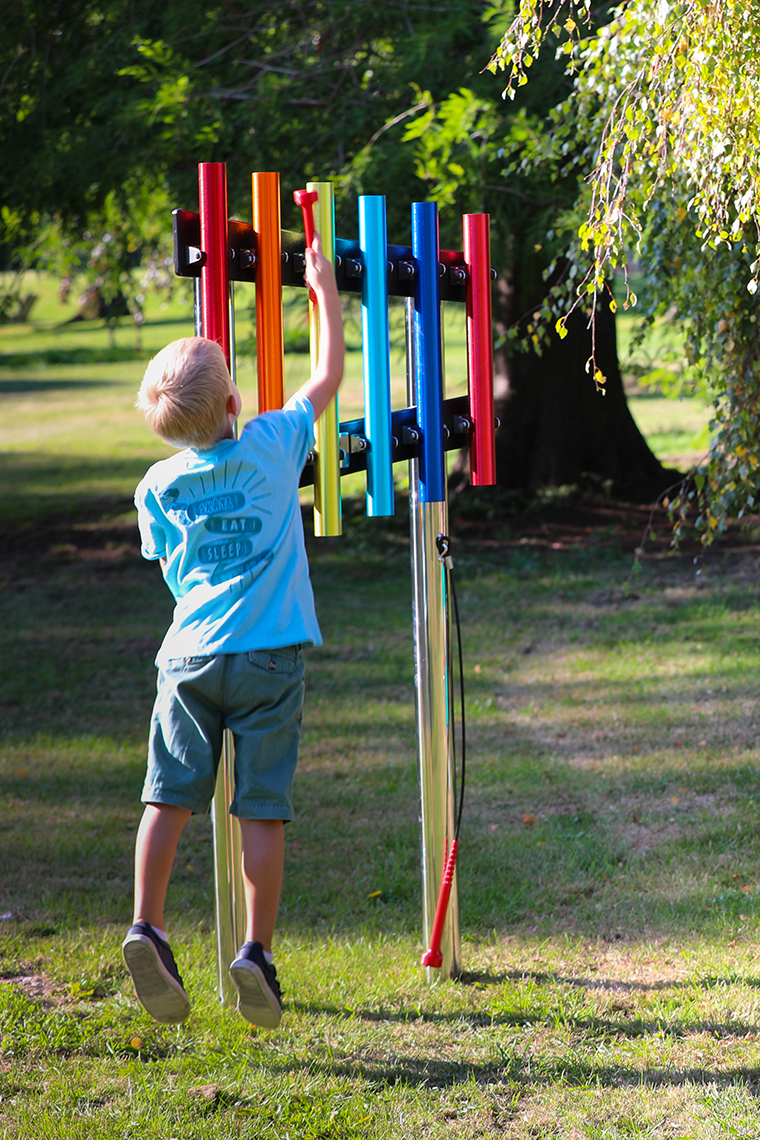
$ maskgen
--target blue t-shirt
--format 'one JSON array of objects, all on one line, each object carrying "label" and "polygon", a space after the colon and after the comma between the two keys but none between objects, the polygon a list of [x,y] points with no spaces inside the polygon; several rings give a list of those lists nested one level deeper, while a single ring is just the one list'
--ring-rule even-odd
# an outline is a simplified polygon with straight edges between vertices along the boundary
[{"label": "blue t-shirt", "polygon": [[138,486],[135,495],[143,555],[148,559],[165,559],[164,577],[176,601],[173,620],[155,660],[158,666],[173,658],[276,648],[293,644],[321,644],[306,556],[298,491],[300,474],[313,442],[314,411],[307,397],[294,396],[283,409],[264,413],[246,424],[238,440],[223,440],[207,450],[186,449],[152,466]]}]

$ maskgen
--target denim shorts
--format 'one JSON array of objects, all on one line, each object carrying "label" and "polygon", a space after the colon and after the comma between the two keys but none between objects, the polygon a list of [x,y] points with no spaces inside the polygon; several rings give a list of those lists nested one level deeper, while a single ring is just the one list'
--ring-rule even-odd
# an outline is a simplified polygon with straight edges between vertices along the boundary
[{"label": "denim shorts", "polygon": [[298,645],[276,649],[173,659],[159,670],[156,697],[151,723],[147,774],[141,797],[144,803],[172,804],[199,814],[207,813],[214,793],[225,727],[231,731],[234,742],[235,790],[230,812],[240,818],[293,820],[292,783],[298,756],[304,692],[304,662]]}]

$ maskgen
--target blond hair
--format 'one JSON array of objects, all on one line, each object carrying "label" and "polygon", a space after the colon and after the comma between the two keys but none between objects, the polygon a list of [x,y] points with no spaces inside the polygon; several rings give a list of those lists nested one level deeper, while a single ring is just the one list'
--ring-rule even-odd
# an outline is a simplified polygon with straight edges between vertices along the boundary
[{"label": "blond hair", "polygon": [[146,369],[135,405],[143,412],[150,427],[166,442],[179,447],[209,448],[223,437],[229,397],[232,392],[232,382],[223,352],[216,342],[200,337],[185,337],[170,343],[151,360]]}]

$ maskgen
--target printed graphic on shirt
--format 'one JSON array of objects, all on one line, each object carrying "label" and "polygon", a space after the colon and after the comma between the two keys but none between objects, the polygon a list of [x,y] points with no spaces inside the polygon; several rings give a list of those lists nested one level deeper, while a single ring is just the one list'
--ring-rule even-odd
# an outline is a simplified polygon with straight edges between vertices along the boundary
[{"label": "printed graphic on shirt", "polygon": [[159,498],[165,513],[176,515],[177,525],[188,529],[200,523],[210,535],[218,535],[220,540],[204,542],[198,546],[195,556],[199,563],[214,568],[209,579],[212,585],[245,575],[256,566],[273,558],[271,550],[255,551],[251,537],[262,531],[263,521],[259,514],[249,513],[254,509],[263,514],[272,515],[261,502],[272,495],[269,491],[254,494],[267,480],[256,468],[249,473],[240,487],[236,488],[243,463],[239,463],[232,473],[226,461],[221,469],[213,469],[204,476],[187,474],[182,480],[182,489],[170,486]]},{"label": "printed graphic on shirt", "polygon": [[213,564],[222,562],[226,560],[239,560],[250,555],[253,550],[253,543],[248,539],[239,539],[218,543],[214,543],[200,546],[197,552],[197,556],[200,562]]},{"label": "printed graphic on shirt", "polygon": [[240,487],[236,487],[244,462],[239,461],[233,473],[228,470],[228,461],[219,469],[213,468],[204,475],[189,475],[183,477],[182,495],[189,495],[190,499],[180,498],[180,488],[170,487],[158,495],[163,510],[177,513],[179,526],[203,517],[223,514],[252,507],[256,504],[256,510],[271,516],[271,512],[260,501],[271,497],[271,492],[265,491],[258,495],[252,494],[267,480],[255,467]]},{"label": "printed graphic on shirt", "polygon": [[[213,586],[233,577],[239,578],[237,585],[241,590],[243,585],[242,576],[247,574],[259,564],[271,562],[273,555],[271,550],[267,549],[240,563],[220,562],[211,576],[210,581]],[[231,584],[230,589],[235,588]]]},{"label": "printed graphic on shirt", "polygon": [[245,496],[239,491],[212,496],[190,504],[185,508],[189,518],[193,521],[202,516],[209,516],[242,509],[245,505]]},{"label": "printed graphic on shirt", "polygon": [[251,517],[213,517],[207,518],[204,525],[206,530],[219,534],[235,534],[244,533],[257,534],[262,528],[262,521],[259,516]]}]

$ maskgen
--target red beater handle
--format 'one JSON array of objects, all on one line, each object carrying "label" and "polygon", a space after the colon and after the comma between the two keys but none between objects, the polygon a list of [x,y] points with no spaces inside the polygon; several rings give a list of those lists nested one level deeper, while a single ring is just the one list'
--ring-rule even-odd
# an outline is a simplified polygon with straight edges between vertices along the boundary
[{"label": "red beater handle", "polygon": [[430,940],[429,949],[422,955],[420,960],[422,965],[437,968],[442,966],[443,958],[440,948],[443,929],[448,908],[458,848],[458,840],[455,839],[452,843],[444,868],[439,895]]},{"label": "red beater handle", "polygon": [[[314,237],[314,229],[313,206],[318,200],[318,192],[305,190],[294,190],[293,195],[295,203],[302,209],[305,235],[305,244],[307,249],[312,248]],[[316,304],[316,297],[313,291],[309,286],[309,296],[312,303]]]},{"label": "red beater handle", "polygon": [[302,209],[306,243],[306,248],[311,248],[313,244],[314,232],[313,206],[318,200],[318,195],[317,191],[297,190],[293,192],[294,201]]}]

